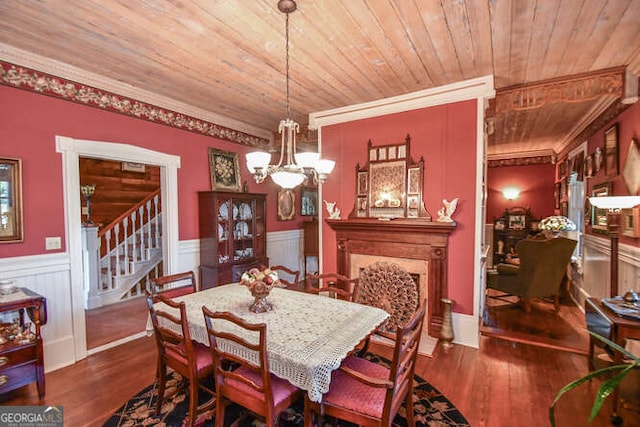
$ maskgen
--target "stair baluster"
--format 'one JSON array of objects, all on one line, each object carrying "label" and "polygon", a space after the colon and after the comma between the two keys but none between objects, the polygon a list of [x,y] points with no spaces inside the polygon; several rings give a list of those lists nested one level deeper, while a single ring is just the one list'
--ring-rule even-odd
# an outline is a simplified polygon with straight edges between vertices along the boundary
[{"label": "stair baluster", "polygon": [[124,213],[113,222],[103,228],[98,235],[101,246],[101,278],[96,289],[90,289],[87,304],[87,308],[94,308],[113,303],[134,296],[142,295],[151,277],[156,277],[161,274],[160,264],[162,260],[161,239],[161,215],[160,198],[158,190],[147,197],[139,204]]},{"label": "stair baluster", "polygon": [[[120,223],[118,223],[114,226],[115,242],[115,248],[114,246],[115,252],[115,273],[116,277],[121,275],[122,271],[120,265]],[[112,284],[111,288],[116,284]]]},{"label": "stair baluster", "polygon": [[132,222],[132,252],[131,259],[132,257],[132,262],[136,262],[139,261],[139,258],[137,250],[138,233],[137,230],[138,228],[136,223],[137,219],[137,212],[138,211],[134,210],[131,214]]},{"label": "stair baluster", "polygon": [[159,197],[157,196],[153,199],[154,203],[155,213],[154,217],[155,227],[155,240],[154,238],[156,248],[160,247],[160,229],[158,209],[159,209]]},{"label": "stair baluster", "polygon": [[106,248],[106,271],[107,285],[106,287],[104,281],[101,281],[100,288],[102,290],[106,290],[110,289],[110,285],[107,284],[111,282],[111,278],[113,277],[112,270],[111,255],[110,257],[111,251],[111,240],[112,230],[109,228],[105,234]]},{"label": "stair baluster", "polygon": [[153,247],[152,244],[152,233],[151,226],[152,222],[151,218],[151,204],[149,201],[146,205],[147,211],[147,219],[148,217],[147,226],[147,235],[148,243],[147,241],[146,259],[148,260],[150,255],[149,250],[149,249]]}]

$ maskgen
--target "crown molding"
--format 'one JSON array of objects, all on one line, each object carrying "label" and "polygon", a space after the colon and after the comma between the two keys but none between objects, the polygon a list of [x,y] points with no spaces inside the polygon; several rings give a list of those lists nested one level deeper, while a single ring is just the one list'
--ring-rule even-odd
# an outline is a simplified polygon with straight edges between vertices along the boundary
[{"label": "crown molding", "polygon": [[[180,115],[190,116],[185,118],[187,122],[192,119],[203,123],[193,123],[192,129],[188,126],[181,125],[176,127],[215,137],[244,145],[257,146],[264,146],[272,142],[273,135],[271,130],[266,130],[202,109],[141,89],[137,87],[48,58],[4,44],[0,42],[0,62],[6,62],[0,83],[23,89],[44,92],[26,84],[17,84],[8,80],[5,75],[10,65],[26,68],[28,73],[34,78],[43,78],[37,72],[49,74],[51,78],[59,78],[69,81],[61,83],[87,86],[95,91],[105,91],[117,96],[129,98],[131,103],[139,103],[150,104],[146,108],[164,109],[168,110],[163,114],[173,116]],[[60,94],[48,93],[75,102],[87,103]],[[214,133],[202,131],[212,127],[217,129]],[[145,118],[135,114],[128,114],[134,117]],[[126,114],[126,111],[118,111]]]},{"label": "crown molding", "polygon": [[434,88],[427,89],[406,94],[329,110],[309,113],[309,128],[314,129],[324,126],[397,113],[434,106],[475,99],[483,99],[495,97],[492,75],[480,77]]}]

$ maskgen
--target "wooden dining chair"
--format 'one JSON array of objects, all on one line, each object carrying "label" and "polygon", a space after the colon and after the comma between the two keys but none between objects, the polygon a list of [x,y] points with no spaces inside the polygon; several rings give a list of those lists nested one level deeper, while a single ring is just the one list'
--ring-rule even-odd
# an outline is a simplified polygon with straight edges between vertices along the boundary
[{"label": "wooden dining chair", "polygon": [[[210,350],[212,355],[218,400],[216,411],[216,427],[223,427],[226,406],[232,401],[264,418],[268,427],[278,426],[278,415],[302,397],[303,391],[285,380],[270,374],[266,345],[267,334],[266,323],[252,324],[229,312],[212,312],[203,305],[202,309],[210,342]],[[250,362],[236,354],[252,355]],[[240,331],[240,336],[226,331],[230,328]],[[218,344],[222,341],[228,342],[224,347]],[[233,352],[230,351],[228,346],[233,346]]]},{"label": "wooden dining chair", "polygon": [[150,279],[151,289],[151,295],[161,294],[168,298],[172,298],[197,292],[197,286],[194,271],[188,271],[171,275],[163,276]]},{"label": "wooden dining chair", "polygon": [[322,402],[313,402],[306,396],[304,406],[304,419],[305,427],[312,427],[314,414],[322,414],[326,416],[333,417],[362,426],[390,427],[396,414],[404,402],[408,427],[416,427],[413,408],[413,384],[415,367],[425,314],[426,301],[419,308],[409,322],[397,330],[392,362],[389,368],[356,356],[349,356],[342,363],[340,368],[333,373],[328,392],[323,395]]},{"label": "wooden dining chair", "polygon": [[[204,385],[201,381],[213,374],[213,364],[211,354],[207,346],[193,341],[190,335],[184,302],[178,303],[160,294],[153,296],[147,290],[146,298],[152,322],[158,351],[157,370],[158,397],[157,402],[156,415],[159,416],[163,403],[167,377],[167,369],[171,368],[185,378],[189,384],[189,407],[186,425],[194,426],[198,415],[211,410],[215,405],[215,391]],[[200,388],[212,397],[201,405],[198,405],[198,395]]]},{"label": "wooden dining chair", "polygon": [[[300,274],[299,270],[292,270],[285,266],[282,265],[270,266],[270,270],[277,272],[281,283],[285,287],[289,289],[296,289],[298,285],[299,279],[299,274]],[[283,279],[282,272],[286,273],[286,279]]]},{"label": "wooden dining chair", "polygon": [[305,292],[317,294],[326,293],[330,296],[335,298],[355,302],[357,297],[359,284],[359,279],[355,278],[351,279],[338,273],[331,273],[317,274],[309,273],[306,275],[305,286]]}]

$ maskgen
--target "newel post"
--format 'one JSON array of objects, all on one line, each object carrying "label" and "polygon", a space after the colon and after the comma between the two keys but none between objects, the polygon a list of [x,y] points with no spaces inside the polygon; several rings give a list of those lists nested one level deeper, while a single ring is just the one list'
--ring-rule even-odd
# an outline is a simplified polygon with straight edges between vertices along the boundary
[{"label": "newel post", "polygon": [[83,291],[85,295],[85,309],[89,309],[87,308],[88,295],[97,295],[99,291],[100,275],[99,267],[100,257],[100,241],[98,237],[98,225],[83,225],[82,230],[83,278],[84,285],[85,287]]}]

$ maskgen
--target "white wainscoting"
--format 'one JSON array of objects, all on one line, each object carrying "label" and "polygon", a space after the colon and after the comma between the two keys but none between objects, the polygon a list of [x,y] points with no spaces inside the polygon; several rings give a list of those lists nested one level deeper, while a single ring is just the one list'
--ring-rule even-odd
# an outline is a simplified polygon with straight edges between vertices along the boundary
[{"label": "white wainscoting", "polygon": [[[74,352],[73,315],[74,310],[84,311],[84,307],[72,307],[69,253],[64,253],[47,254],[0,259],[0,280],[14,280],[17,286],[29,288],[45,297],[47,302],[48,322],[42,329],[45,371],[49,372],[76,363]],[[267,251],[272,265],[281,264],[293,269],[302,270],[303,265],[302,248],[302,230],[267,233]],[[199,241],[195,239],[178,242],[178,265],[175,272],[191,270],[199,273]]]},{"label": "white wainscoting", "polygon": [[301,272],[301,277],[304,269],[303,244],[303,230],[289,230],[283,231],[267,233],[267,252],[270,265],[283,265],[293,270],[297,270]]},{"label": "white wainscoting", "polygon": [[[72,318],[73,311],[70,284],[70,270],[69,257],[67,253],[48,254],[0,259],[0,280],[14,280],[19,287],[25,287],[45,297],[47,306],[48,322],[41,329],[44,346],[44,359],[45,371],[50,371],[75,363]],[[85,309],[81,306],[80,311]]]},{"label": "white wainscoting", "polygon": [[[610,284],[610,239],[604,236],[585,235],[582,267],[583,272],[581,293],[585,297],[609,297]],[[620,243],[618,249],[619,254],[618,261],[618,288],[621,295],[630,290],[640,291],[640,248]]]}]

